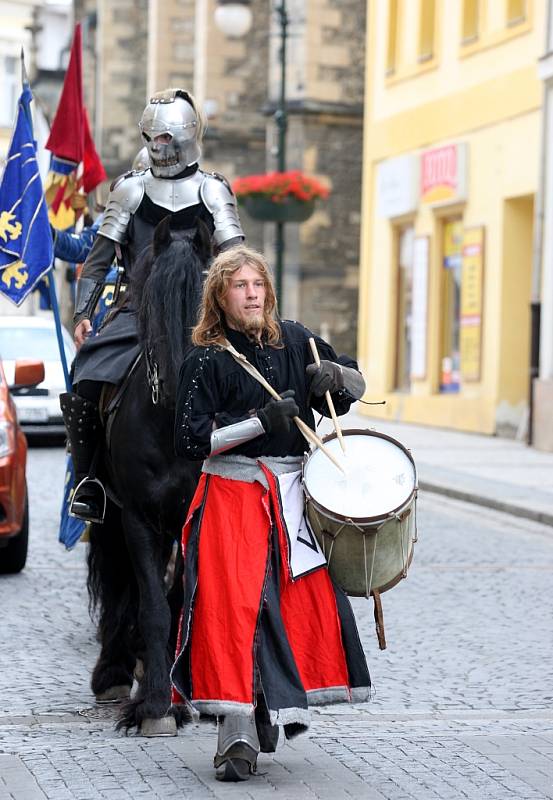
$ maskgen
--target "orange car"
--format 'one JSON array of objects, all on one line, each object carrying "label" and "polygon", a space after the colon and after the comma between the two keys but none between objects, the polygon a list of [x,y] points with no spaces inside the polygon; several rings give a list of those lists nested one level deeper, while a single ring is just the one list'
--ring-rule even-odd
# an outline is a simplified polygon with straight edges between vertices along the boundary
[{"label": "orange car", "polygon": [[[0,574],[11,574],[20,572],[25,565],[27,555],[29,522],[26,471],[27,443],[17,419],[16,409],[7,384],[1,360],[0,361]],[[15,366],[14,386],[34,386],[44,380],[44,366],[42,362],[30,361],[18,361]]]}]

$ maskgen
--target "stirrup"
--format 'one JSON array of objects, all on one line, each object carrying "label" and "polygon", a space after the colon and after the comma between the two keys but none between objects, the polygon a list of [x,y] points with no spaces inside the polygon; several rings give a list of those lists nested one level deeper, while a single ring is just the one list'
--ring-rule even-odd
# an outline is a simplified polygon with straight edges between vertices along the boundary
[{"label": "stirrup", "polygon": [[[86,476],[78,484],[75,488],[73,494],[69,508],[69,515],[75,518],[89,522],[100,524],[104,523],[107,501],[105,489],[103,485],[99,479]],[[87,489],[90,493],[89,497],[78,498],[81,489]]]}]

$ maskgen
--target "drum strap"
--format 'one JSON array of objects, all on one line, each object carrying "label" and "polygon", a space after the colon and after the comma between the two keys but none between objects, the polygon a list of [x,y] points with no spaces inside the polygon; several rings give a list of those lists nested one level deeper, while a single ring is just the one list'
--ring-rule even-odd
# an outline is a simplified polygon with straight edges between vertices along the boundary
[{"label": "drum strap", "polygon": [[380,651],[386,649],[386,642],[383,615],[382,604],[379,590],[373,590],[372,592],[374,603],[374,616],[375,624],[379,647]]}]

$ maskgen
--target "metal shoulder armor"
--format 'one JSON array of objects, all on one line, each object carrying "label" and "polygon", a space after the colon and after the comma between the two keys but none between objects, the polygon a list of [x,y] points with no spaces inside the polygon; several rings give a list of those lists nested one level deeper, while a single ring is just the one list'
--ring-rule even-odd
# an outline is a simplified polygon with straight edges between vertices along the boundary
[{"label": "metal shoulder armor", "polygon": [[237,238],[245,238],[240,222],[237,207],[236,199],[229,184],[225,178],[217,173],[203,173],[204,177],[200,189],[200,196],[205,206],[212,215],[215,227],[213,235],[214,244],[219,247],[229,240]]},{"label": "metal shoulder armor", "polygon": [[117,179],[113,184],[108,198],[103,220],[98,233],[111,240],[123,244],[126,240],[126,232],[131,216],[138,208],[144,195],[144,173],[130,172]]}]

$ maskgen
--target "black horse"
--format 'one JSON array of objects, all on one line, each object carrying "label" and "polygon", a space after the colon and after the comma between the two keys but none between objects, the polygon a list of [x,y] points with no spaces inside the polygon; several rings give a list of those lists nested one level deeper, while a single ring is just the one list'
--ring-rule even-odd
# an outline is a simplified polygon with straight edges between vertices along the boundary
[{"label": "black horse", "polygon": [[169,672],[174,654],[182,581],[182,566],[179,547],[172,591],[167,591],[166,571],[199,476],[200,465],[175,457],[174,440],[176,382],[198,309],[203,272],[212,253],[206,226],[194,233],[171,235],[168,218],[157,226],[153,242],[135,266],[131,288],[131,304],[137,308],[142,355],[127,380],[115,413],[108,417],[106,443],[100,469],[111,495],[103,525],[91,524],[88,563],[88,588],[92,610],[98,611],[98,638],[102,648],[93,672],[91,686],[99,702],[128,699],[137,661],[143,663],[138,692],[122,705],[117,728],[128,730],[136,726],[143,735],[174,733],[183,720],[171,705]]}]

